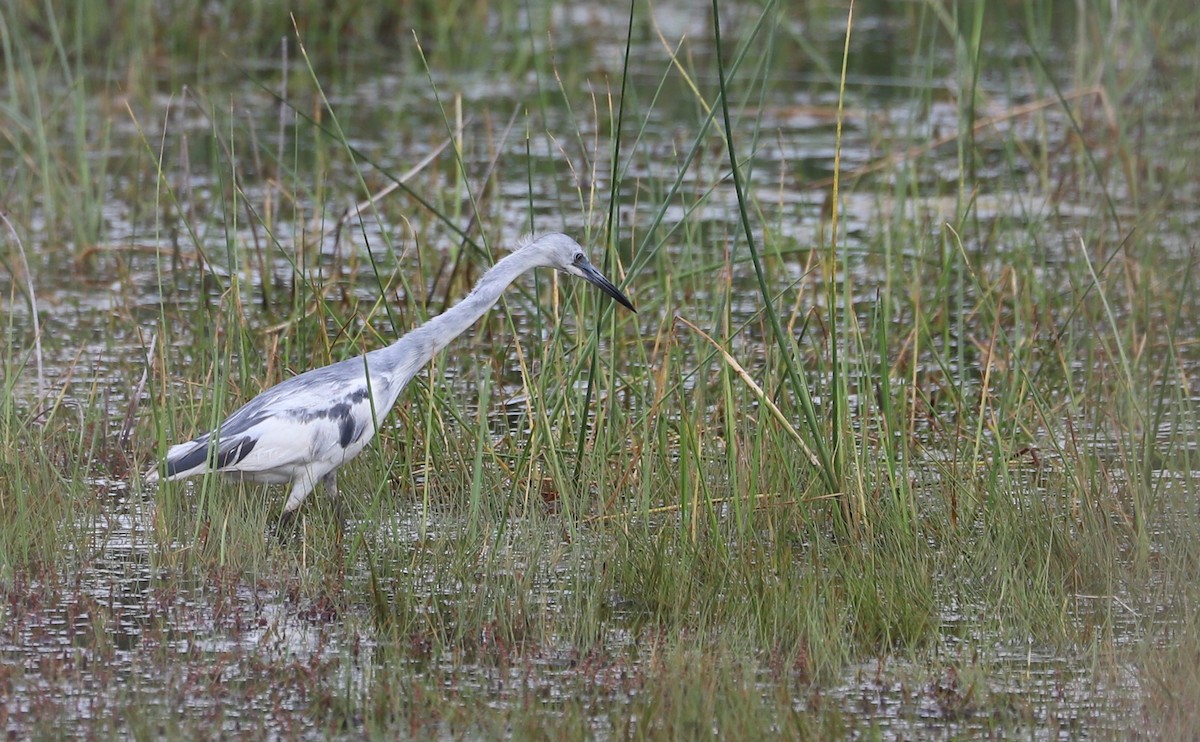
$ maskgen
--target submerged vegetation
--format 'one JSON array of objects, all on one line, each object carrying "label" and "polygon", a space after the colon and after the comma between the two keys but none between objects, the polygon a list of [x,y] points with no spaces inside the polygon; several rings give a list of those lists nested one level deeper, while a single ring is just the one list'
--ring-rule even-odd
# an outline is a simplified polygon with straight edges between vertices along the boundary
[{"label": "submerged vegetation", "polygon": [[[1200,728],[1200,567],[1197,250],[1199,166],[1193,146],[1200,60],[1200,12],[1187,3],[876,3],[774,2],[573,7],[494,1],[382,4],[303,2],[89,4],[11,0],[0,17],[3,244],[0,430],[0,717],[9,733],[168,736],[265,731],[290,735],[733,737],[1008,733],[1185,736]],[[546,275],[529,278],[410,385],[369,450],[340,472],[341,502],[309,497],[296,538],[274,538],[285,492],[210,478],[146,489],[137,475],[172,443],[208,429],[251,396],[296,373],[379,347],[452,303],[525,231],[568,231],[634,299],[637,316]]]}]

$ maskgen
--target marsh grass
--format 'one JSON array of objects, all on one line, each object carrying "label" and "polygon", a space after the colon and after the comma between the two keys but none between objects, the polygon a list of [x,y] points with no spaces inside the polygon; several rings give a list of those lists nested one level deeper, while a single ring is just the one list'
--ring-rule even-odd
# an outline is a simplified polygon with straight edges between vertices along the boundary
[{"label": "marsh grass", "polygon": [[[14,3],[5,23],[7,139],[19,163],[5,209],[29,249],[28,266],[7,251],[0,443],[0,559],[10,657],[55,636],[40,629],[65,615],[82,650],[51,668],[5,670],[7,682],[42,712],[6,717],[21,733],[75,714],[50,679],[125,715],[120,730],[93,714],[94,731],[188,736],[202,730],[367,735],[813,736],[923,729],[925,708],[966,735],[1052,728],[1081,698],[1048,699],[1046,714],[1013,701],[998,646],[1064,657],[1072,688],[1134,671],[1165,735],[1194,728],[1195,580],[1195,250],[1177,193],[1196,187],[1185,147],[1186,112],[1164,104],[1192,84],[1194,11],[1158,6],[1081,19],[1069,52],[1048,46],[1057,11],[1035,1],[959,17],[941,5],[904,6],[893,19],[915,30],[911,126],[876,122],[857,83],[860,27],[838,14],[833,66],[795,32],[789,10],[771,2],[734,13],[714,2],[707,36],[657,48],[647,9],[633,5],[622,57],[593,78],[596,46],[545,45],[551,10],[470,2],[451,20],[416,2],[400,55],[424,115],[353,104],[344,87],[397,38],[389,10],[294,8],[295,34],[276,3],[250,3],[222,18],[198,9],[164,19],[150,3],[114,17],[107,46],[86,3],[42,19],[43,4]],[[503,246],[532,225],[576,232],[640,307],[636,317],[547,274],[525,282],[411,385],[371,448],[341,474],[342,501],[311,497],[293,534],[277,534],[281,493],[207,478],[143,491],[138,474],[171,443],[212,427],[248,398],[294,373],[378,347],[461,297]],[[775,154],[790,64],[817,68],[832,184],[825,205],[796,198],[803,163]],[[458,94],[453,71],[476,69],[503,48],[505,75],[534,80],[537,93],[480,113]],[[372,141],[389,131],[417,152],[451,145],[396,193],[341,223],[343,209],[378,192],[406,157]],[[1033,51],[999,65],[985,28],[1019,26]],[[1099,64],[1115,34],[1133,59],[1159,58],[1176,76]],[[895,685],[919,688],[891,712],[854,706],[858,691]],[[84,287],[111,285],[101,313],[49,278],[72,265]],[[941,75],[958,91],[947,106],[959,136],[928,149],[928,119],[947,116]],[[31,377],[35,312],[52,373],[40,396]],[[127,73],[122,106],[95,70],[127,71],[156,58],[158,72]],[[1049,104],[997,111],[996,91],[1037,91]],[[191,87],[164,111],[151,92],[186,78]],[[1045,55],[1075,55],[1050,85]],[[242,42],[257,63],[232,64],[223,52]],[[123,203],[118,235],[101,215]],[[1088,721],[1128,729],[1100,712]],[[330,64],[351,44],[347,69]]]}]

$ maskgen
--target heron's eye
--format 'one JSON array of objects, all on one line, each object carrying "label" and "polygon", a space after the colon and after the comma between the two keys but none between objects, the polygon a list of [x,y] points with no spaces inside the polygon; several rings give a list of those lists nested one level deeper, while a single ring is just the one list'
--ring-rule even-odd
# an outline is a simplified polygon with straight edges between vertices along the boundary
[{"label": "heron's eye", "polygon": [[577,252],[574,257],[574,261],[577,265],[586,262],[586,255],[582,252]]}]

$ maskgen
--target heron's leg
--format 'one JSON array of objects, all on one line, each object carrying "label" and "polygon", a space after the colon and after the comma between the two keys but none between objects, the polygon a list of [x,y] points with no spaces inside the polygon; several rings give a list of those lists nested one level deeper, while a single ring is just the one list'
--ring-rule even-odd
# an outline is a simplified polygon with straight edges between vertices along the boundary
[{"label": "heron's leg", "polygon": [[280,514],[279,519],[274,528],[275,535],[280,544],[287,544],[296,536],[297,532],[296,525],[300,515],[295,511],[285,511]]},{"label": "heron's leg", "polygon": [[326,491],[332,502],[339,529],[339,541],[345,521],[349,519],[349,513],[347,509],[345,500],[339,496],[336,480],[336,468],[324,475],[321,479]]},{"label": "heron's leg", "polygon": [[304,501],[316,484],[309,476],[299,476],[293,482],[293,487],[288,499],[284,507],[284,513],[290,513],[296,510]]},{"label": "heron's leg", "polygon": [[277,534],[281,542],[288,540],[295,535],[295,527],[298,514],[297,510],[316,485],[317,480],[305,472],[293,480],[292,490],[281,514],[277,528]]}]

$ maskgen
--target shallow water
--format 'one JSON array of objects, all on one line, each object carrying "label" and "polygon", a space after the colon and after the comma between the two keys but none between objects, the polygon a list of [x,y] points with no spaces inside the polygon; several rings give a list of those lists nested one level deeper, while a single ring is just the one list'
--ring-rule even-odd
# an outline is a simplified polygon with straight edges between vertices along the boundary
[{"label": "shallow water", "polygon": [[[38,717],[81,723],[117,712],[125,695],[137,692],[162,708],[143,710],[149,718],[186,711],[197,719],[209,714],[226,734],[260,730],[272,734],[324,736],[319,723],[310,719],[317,693],[327,693],[331,675],[351,693],[364,689],[374,675],[388,672],[373,659],[380,638],[361,608],[332,605],[326,597],[290,593],[267,578],[257,583],[222,574],[182,579],[167,566],[164,554],[188,545],[159,546],[146,539],[145,504],[122,499],[129,509],[96,526],[90,554],[79,556],[84,567],[66,582],[51,577],[6,586],[0,654],[7,671],[9,731],[27,730]],[[1137,730],[1141,692],[1137,669],[1084,651],[1000,642],[974,633],[976,607],[944,604],[939,639],[928,651],[938,667],[953,659],[974,671],[967,678],[950,671],[931,671],[918,659],[881,658],[846,668],[841,682],[818,691],[786,670],[761,668],[756,686],[765,699],[791,692],[790,707],[798,713],[833,702],[865,732],[891,739],[950,739],[1008,731],[1041,739],[1123,736]],[[611,733],[607,704],[626,704],[641,691],[636,665],[650,660],[661,637],[621,618],[620,599],[616,595],[600,650],[584,656],[571,643],[550,641],[517,649],[486,633],[461,647],[430,654],[419,631],[410,636],[409,671],[454,689],[442,704],[469,706],[484,697],[493,709],[521,709],[532,693],[550,704],[575,698],[586,687],[592,710],[588,725],[601,736]],[[499,561],[516,574],[531,568],[539,573],[529,597],[542,615],[558,615],[571,604],[571,567],[540,564],[521,553],[520,533],[510,539]],[[381,574],[401,569],[411,590],[403,599],[418,606],[417,615],[454,606],[467,586],[426,568],[435,558],[392,565],[378,565]],[[454,538],[463,521],[423,512],[418,504],[389,524],[358,524],[379,529],[381,539],[410,544],[418,551]],[[1116,626],[1118,646],[1122,631],[1137,636],[1133,616]]]},{"label": "shallow water", "polygon": [[[230,203],[228,175],[208,152],[215,121],[236,140],[301,161],[327,156],[309,124],[258,86],[236,78],[189,93],[171,91],[139,103],[132,117],[100,100],[88,102],[109,133],[98,182],[95,245],[73,244],[47,214],[30,215],[25,242],[44,338],[45,383],[79,406],[101,397],[117,432],[134,395],[146,348],[163,317],[192,317],[223,293],[197,266],[225,279],[236,275],[252,292],[341,271],[352,295],[369,302],[379,291],[369,258],[385,276],[416,275],[413,234],[448,261],[462,241],[426,210],[396,196],[357,216],[349,209],[365,198],[356,173],[376,192],[388,182],[372,165],[351,162],[336,146],[317,184],[292,184],[299,200],[285,199],[268,166],[238,172],[241,203]],[[19,578],[5,588],[0,649],[3,664],[23,669],[7,675],[8,729],[20,734],[46,714],[80,721],[102,717],[118,704],[113,692],[161,693],[163,708],[215,714],[227,734],[259,728],[280,736],[323,734],[317,727],[295,728],[289,710],[312,706],[307,677],[341,665],[348,694],[366,684],[376,639],[366,612],[287,592],[272,582],[172,574],[170,553],[190,545],[154,543],[151,505],[116,482],[96,481],[114,503],[103,522],[69,524],[88,533],[89,553],[70,555],[77,572]],[[1043,257],[1047,290],[1067,279],[1054,271],[1078,232],[1094,231],[1098,220],[1087,194],[1061,193],[1039,175],[1011,167],[1012,148],[1061,147],[1073,132],[1070,120],[1052,105],[1032,120],[1005,114],[1046,92],[981,79],[996,145],[975,168],[974,193],[959,192],[960,166],[953,145],[910,151],[912,141],[934,142],[957,128],[958,106],[940,96],[914,104],[914,88],[942,84],[953,58],[913,59],[902,14],[858,18],[841,154],[842,172],[864,171],[841,195],[841,227],[859,304],[872,305],[881,275],[868,247],[883,225],[906,220],[936,234],[971,200],[974,219],[996,238],[988,245],[963,245],[985,268],[1004,263],[1019,236],[1052,222]],[[552,104],[531,113],[529,77],[441,71],[432,74],[443,104],[459,96],[465,120],[461,154],[473,188],[496,161],[497,182],[482,197],[492,249],[532,229],[587,233],[604,220],[610,176],[605,98],[615,84],[625,52],[625,14],[599,5],[555,9],[555,43],[587,45],[590,72],[570,76],[572,110]],[[1042,646],[1012,646],[968,633],[973,609],[946,598],[933,656],[970,657],[988,687],[887,658],[850,667],[826,697],[883,738],[958,737],[1007,730],[1045,739],[1124,735],[1138,730],[1140,676],[1119,660]],[[652,248],[701,272],[722,268],[727,247],[738,234],[737,203],[724,157],[704,150],[688,164],[689,149],[705,116],[675,77],[652,109],[647,105],[665,69],[663,45],[649,33],[629,51],[637,94],[619,167],[627,187],[618,194],[624,264],[630,266]],[[775,76],[751,114],[756,130],[738,130],[751,194],[762,210],[753,216],[797,254],[782,285],[805,275],[803,254],[825,238],[826,178],[833,173],[836,91],[826,75],[797,68]],[[448,133],[426,79],[380,59],[376,70],[326,92],[352,145],[380,169],[400,173],[438,148]],[[419,673],[453,684],[468,704],[485,694],[496,705],[523,703],[532,687],[549,700],[570,696],[581,682],[607,678],[590,722],[594,731],[605,731],[605,703],[622,704],[639,690],[618,670],[587,668],[572,646],[548,644],[512,665],[495,659],[505,651],[485,636],[468,651],[415,661]],[[386,524],[350,524],[417,551],[468,526],[415,508]],[[687,35],[699,67],[711,70],[708,19],[682,3],[655,3],[657,24],[668,41]],[[570,604],[571,576],[520,552],[509,539],[506,565],[536,570],[536,602],[549,615]],[[11,355],[32,351],[29,306],[11,272],[0,272],[0,294]],[[602,645],[609,656],[641,659],[649,639],[635,621],[622,621],[619,595]],[[420,560],[400,568],[429,592],[406,597],[429,611],[469,588],[422,569]],[[148,205],[144,136],[164,152],[163,172],[179,203]],[[446,153],[411,180],[417,193],[449,193],[459,173]],[[840,60],[841,18],[786,20]],[[749,321],[759,310],[752,268],[741,254],[731,270],[745,297],[733,301],[734,321]],[[502,381],[492,395],[496,430],[511,429],[498,401],[518,400],[522,387]],[[438,204],[466,224],[472,207],[461,189]],[[269,90],[280,83],[272,60],[248,60]],[[62,270],[62,249],[94,249],[79,270]],[[31,358],[13,393],[32,402],[36,395]],[[986,51],[997,63],[1026,53],[1016,44]],[[1116,646],[1139,630],[1133,620],[1116,623]],[[929,260],[915,245],[892,246],[907,261]],[[753,23],[753,8],[737,6],[726,23]],[[548,332],[517,308],[522,333]],[[1163,236],[1165,249],[1190,250],[1175,230]],[[805,686],[790,699],[798,712],[813,703]],[[780,683],[763,670],[762,695],[777,694]],[[1159,437],[1180,436],[1179,422],[1163,422]],[[650,259],[639,274],[649,284],[660,264]],[[688,298],[696,308],[714,300],[701,289]],[[891,196],[911,181],[921,198]],[[1200,210],[1176,214],[1184,223],[1200,223]],[[360,565],[346,580],[364,583],[368,568]],[[661,217],[663,230],[647,239],[647,225]],[[700,75],[696,84],[715,91],[715,77]],[[750,328],[745,358],[757,352]],[[0,168],[17,166],[0,151]],[[701,238],[677,239],[686,228]]]}]

